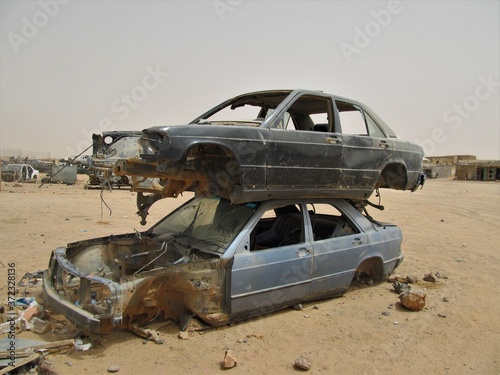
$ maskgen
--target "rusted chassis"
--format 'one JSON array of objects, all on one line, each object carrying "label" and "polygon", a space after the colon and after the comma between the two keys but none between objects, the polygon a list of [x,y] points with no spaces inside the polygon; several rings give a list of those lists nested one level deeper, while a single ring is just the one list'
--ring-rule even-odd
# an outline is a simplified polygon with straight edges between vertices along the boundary
[{"label": "rusted chassis", "polygon": [[[171,318],[178,321],[180,317],[196,315],[212,326],[219,326],[229,323],[229,316],[223,312],[228,310],[224,303],[226,269],[228,262],[215,257],[148,270],[143,270],[139,273],[137,267],[123,264],[113,251],[130,245],[131,241],[136,241],[131,234],[120,238],[108,237],[71,244],[66,248],[57,248],[52,254],[48,269],[44,274],[44,287],[48,303],[55,311],[64,315],[78,325],[97,333],[108,333],[114,328],[131,328],[133,324],[140,326],[154,319],[166,319]],[[78,251],[86,249],[90,246],[101,247],[102,262],[111,264],[116,270],[103,265],[99,275],[95,272],[87,273],[68,260],[78,258]],[[92,259],[85,258],[86,263],[93,263]],[[108,259],[110,255],[115,259]],[[145,245],[149,249],[150,244]]]}]

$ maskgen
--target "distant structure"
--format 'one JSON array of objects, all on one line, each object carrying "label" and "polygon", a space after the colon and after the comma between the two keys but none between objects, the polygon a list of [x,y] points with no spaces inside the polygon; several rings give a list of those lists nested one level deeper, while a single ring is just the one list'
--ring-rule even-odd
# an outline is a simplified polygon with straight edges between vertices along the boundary
[{"label": "distant structure", "polygon": [[457,180],[468,180],[491,181],[495,181],[500,180],[500,160],[475,160],[473,161],[463,161],[457,164],[456,171],[456,176]]},{"label": "distant structure", "polygon": [[22,150],[20,149],[0,149],[0,158],[3,160],[8,160],[11,158],[21,158],[22,156]]},{"label": "distant structure", "polygon": [[50,152],[31,151],[27,152],[20,149],[0,149],[0,161],[5,164],[6,163],[24,163],[28,161],[41,160],[47,160],[51,159],[50,156]]},{"label": "distant structure", "polygon": [[0,149],[0,166],[2,167],[7,164],[29,164],[39,171],[43,173],[47,173],[51,171],[53,165],[57,163],[55,160],[50,158],[50,152],[42,152],[34,151],[24,152],[20,149]]},{"label": "distant structure", "polygon": [[460,180],[495,181],[500,179],[500,160],[478,160],[475,155],[449,155],[445,156],[429,156],[424,159],[424,171],[429,178],[450,178]]}]

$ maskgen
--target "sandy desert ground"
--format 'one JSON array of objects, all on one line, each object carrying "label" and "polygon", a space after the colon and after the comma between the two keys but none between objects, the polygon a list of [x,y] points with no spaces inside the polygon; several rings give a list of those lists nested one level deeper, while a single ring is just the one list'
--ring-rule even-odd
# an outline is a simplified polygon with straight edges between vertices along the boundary
[{"label": "sandy desert ground", "polygon": [[[364,287],[351,287],[344,297],[305,304],[303,310],[288,309],[277,313],[230,326],[199,332],[191,332],[188,340],[178,339],[178,329],[173,323],[161,331],[165,344],[147,343],[128,331],[116,331],[109,335],[91,337],[94,347],[87,351],[52,355],[48,357],[56,374],[105,374],[113,363],[120,367],[119,374],[167,373],[172,374],[214,374],[222,371],[219,366],[226,349],[231,349],[239,364],[228,372],[232,374],[293,374],[299,371],[292,366],[296,358],[303,354],[312,361],[311,374],[500,374],[500,302],[497,285],[500,261],[500,183],[439,180],[428,180],[423,190],[414,193],[382,190],[382,201],[386,211],[369,210],[376,219],[397,223],[404,233],[403,250],[406,259],[397,271],[401,276],[412,275],[420,278],[417,287],[427,291],[426,308],[420,312],[412,312],[398,306],[398,296],[386,282]],[[135,195],[127,190],[104,191],[103,197],[112,211],[111,217],[105,205],[101,207],[100,190],[84,190],[84,176],[79,176],[79,182],[73,186],[26,184],[17,187],[3,181],[0,196],[0,300],[5,301],[7,294],[7,264],[15,263],[17,277],[46,268],[52,248],[77,240],[142,229],[136,216]],[[149,223],[153,223],[188,198],[187,193],[185,197],[158,202],[151,210]],[[69,334],[23,332],[17,337],[53,341],[71,338]],[[449,277],[433,283],[422,281],[423,274],[438,271]],[[30,294],[37,294],[37,288],[29,288]]]}]

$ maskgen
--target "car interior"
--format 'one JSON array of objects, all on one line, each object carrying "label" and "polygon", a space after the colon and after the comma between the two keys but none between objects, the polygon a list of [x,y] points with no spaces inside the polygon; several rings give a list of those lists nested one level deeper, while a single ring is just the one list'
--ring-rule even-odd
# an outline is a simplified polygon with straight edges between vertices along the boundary
[{"label": "car interior", "polygon": [[[289,205],[278,207],[268,210],[262,217],[251,233],[251,251],[260,250],[290,245],[304,242],[304,232],[303,217],[298,205]],[[312,228],[315,241],[344,236],[356,233],[354,227],[344,215],[340,213],[336,214],[318,213],[313,204],[312,209],[308,212]]]}]

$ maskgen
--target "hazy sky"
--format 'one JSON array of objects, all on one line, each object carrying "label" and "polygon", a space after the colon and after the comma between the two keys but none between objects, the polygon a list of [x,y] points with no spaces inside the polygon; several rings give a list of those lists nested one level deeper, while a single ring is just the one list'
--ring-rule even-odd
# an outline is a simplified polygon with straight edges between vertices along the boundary
[{"label": "hazy sky", "polygon": [[250,91],[280,88],[302,88],[320,90],[358,100],[368,105],[394,129],[400,138],[422,144],[427,155],[474,154],[483,159],[500,159],[500,1],[264,1],[242,0],[170,1],[93,1],[63,0],[17,1],[0,0],[0,149],[21,149],[25,152],[50,152],[51,157],[64,157],[76,154],[90,144],[91,133],[107,130],[141,130],[150,126],[186,123],[225,99]]}]

